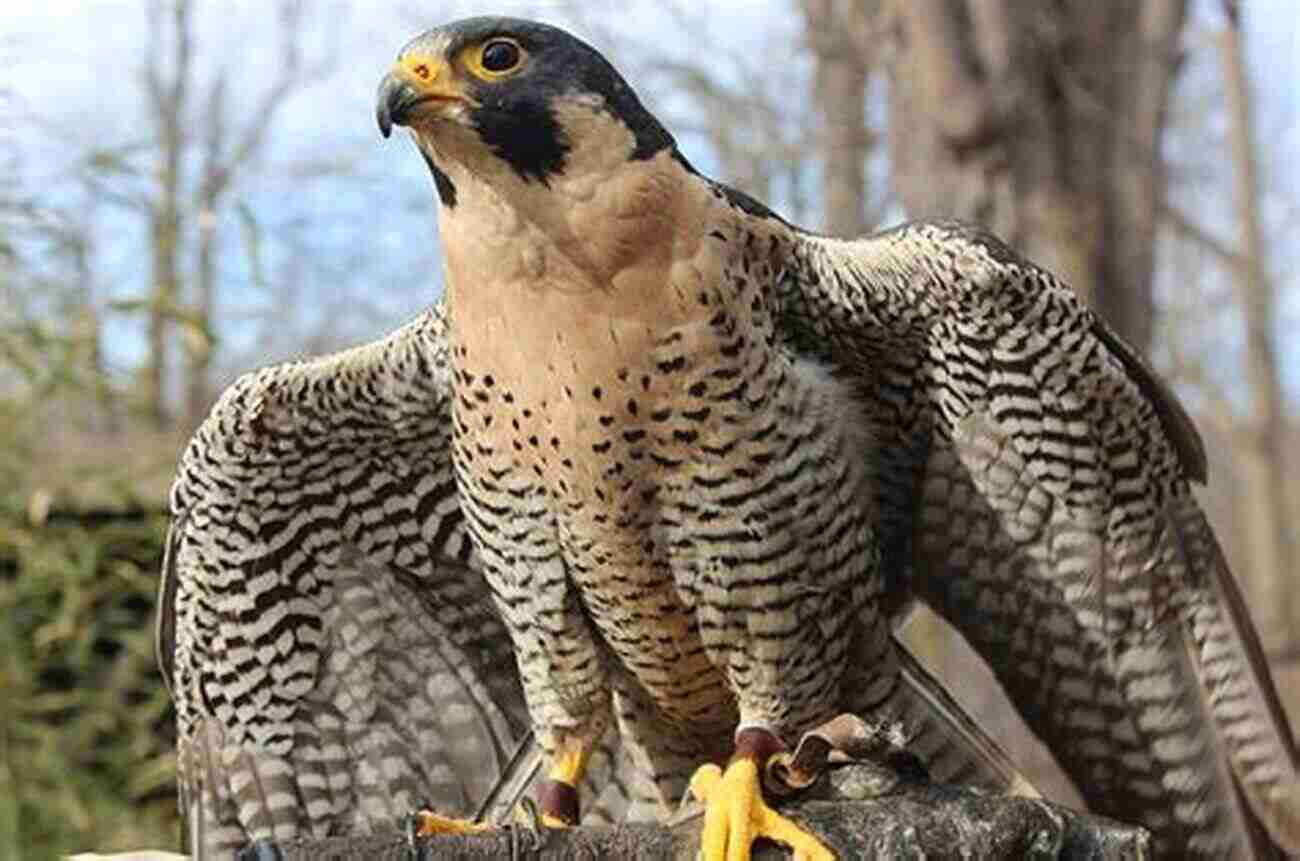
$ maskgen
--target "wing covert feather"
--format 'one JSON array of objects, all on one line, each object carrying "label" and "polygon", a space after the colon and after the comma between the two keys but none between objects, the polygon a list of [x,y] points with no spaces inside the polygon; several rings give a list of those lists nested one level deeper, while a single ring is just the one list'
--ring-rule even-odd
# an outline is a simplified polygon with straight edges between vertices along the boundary
[{"label": "wing covert feather", "polygon": [[360,833],[398,827],[401,817],[424,802],[451,813],[473,815],[527,730],[528,723],[510,641],[472,559],[452,476],[447,356],[441,308],[436,307],[379,342],[313,361],[276,366],[244,376],[225,393],[186,449],[173,490],[174,521],[163,581],[158,645],[177,705],[179,778],[194,852],[216,856],[254,840]]},{"label": "wing covert feather", "polygon": [[815,355],[849,378],[878,427],[882,539],[891,573],[942,613],[990,664],[1031,727],[1043,738],[1094,809],[1121,818],[1137,818],[1156,831],[1158,845],[1197,855],[1268,853],[1244,811],[1258,815],[1276,848],[1300,851],[1300,805],[1293,743],[1252,624],[1189,484],[1205,478],[1205,452],[1191,419],[1145,362],[1059,282],[976,228],[952,222],[919,222],[851,243],[803,235],[794,246],[779,297],[786,334],[793,348]]}]

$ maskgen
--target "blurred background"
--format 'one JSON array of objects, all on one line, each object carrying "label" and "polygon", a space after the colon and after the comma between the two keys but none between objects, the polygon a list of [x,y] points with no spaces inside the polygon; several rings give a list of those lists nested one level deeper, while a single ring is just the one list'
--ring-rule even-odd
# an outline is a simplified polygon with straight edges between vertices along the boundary
[{"label": "blurred background", "polygon": [[[329,0],[0,2],[0,860],[177,843],[170,710],[153,661],[151,631],[168,484],[180,447],[225,384],[244,369],[373,339],[416,313],[441,291],[433,192],[426,170],[407,140],[381,141],[373,120],[373,90],[401,44],[424,28],[462,15],[504,12],[542,18],[579,32],[619,65],[698,167],[762,198],[796,222],[837,234],[857,234],[913,216],[948,214],[981,222],[1064,277],[1152,360],[1182,396],[1206,436],[1213,466],[1204,498],[1251,605],[1293,720],[1300,712],[1300,600],[1297,591],[1300,343],[1300,25],[1291,0],[1113,0],[1103,3],[1008,0],[761,0],[721,2],[432,3]],[[914,643],[1043,784],[1071,797],[1049,759],[1016,723],[988,677],[932,617],[908,629]]]}]

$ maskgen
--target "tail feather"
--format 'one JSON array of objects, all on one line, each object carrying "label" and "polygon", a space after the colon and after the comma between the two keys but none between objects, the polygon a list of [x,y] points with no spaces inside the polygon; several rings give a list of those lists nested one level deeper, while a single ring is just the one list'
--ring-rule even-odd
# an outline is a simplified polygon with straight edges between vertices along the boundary
[{"label": "tail feather", "polygon": [[1007,794],[1039,799],[1042,795],[1019,770],[1006,752],[965,710],[915,657],[904,643],[895,638],[894,643],[899,662],[902,697],[910,703],[909,730],[921,734],[909,744],[909,748],[927,748],[928,766],[933,776],[941,780],[988,787]]},{"label": "tail feather", "polygon": [[[617,727],[612,724],[590,757],[580,788],[582,823],[609,825],[626,822],[655,821],[658,810],[657,793],[649,778],[640,774],[622,746]],[[529,732],[521,741],[514,755],[479,808],[475,820],[499,825],[510,823],[519,804],[544,776],[545,756],[533,733]]]},{"label": "tail feather", "polygon": [[1195,605],[1190,618],[1195,668],[1226,749],[1224,754],[1239,791],[1269,837],[1286,853],[1300,856],[1300,787],[1295,742],[1268,668],[1267,661],[1244,602],[1212,530],[1196,503],[1189,501],[1179,511],[1171,513],[1189,570],[1204,575],[1206,582],[1199,584],[1209,598]]},{"label": "tail feather", "polygon": [[503,770],[494,786],[484,798],[475,815],[475,821],[497,824],[505,824],[509,822],[516,807],[541,777],[544,763],[544,754],[533,733],[528,730],[520,740],[512,757]]}]

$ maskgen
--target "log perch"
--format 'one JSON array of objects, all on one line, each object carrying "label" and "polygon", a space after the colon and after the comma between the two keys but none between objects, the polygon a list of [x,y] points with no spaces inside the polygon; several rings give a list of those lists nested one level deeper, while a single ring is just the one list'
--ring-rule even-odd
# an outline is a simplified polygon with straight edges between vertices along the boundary
[{"label": "log perch", "polygon": [[[1135,859],[1151,857],[1150,836],[1145,830],[1036,799],[985,794],[972,789],[901,778],[870,764],[854,763],[837,768],[809,792],[780,807],[781,811],[813,832],[842,859],[872,858],[1083,859]],[[703,817],[697,809],[664,824],[637,823],[612,827],[584,827],[556,830],[513,825],[482,835],[422,838],[411,841],[399,834],[255,844],[240,853],[236,861],[351,861],[355,859],[477,859],[666,858],[695,861]],[[775,845],[759,843],[754,846],[754,861],[771,861],[790,857]]]}]

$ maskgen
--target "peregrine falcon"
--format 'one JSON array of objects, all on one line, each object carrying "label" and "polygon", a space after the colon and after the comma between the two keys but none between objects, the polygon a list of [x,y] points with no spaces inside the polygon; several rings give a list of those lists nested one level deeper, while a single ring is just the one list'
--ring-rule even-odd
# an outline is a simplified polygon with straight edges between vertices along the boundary
[{"label": "peregrine falcon", "polygon": [[[922,750],[943,727],[890,632],[913,599],[941,612],[987,660],[1030,727],[1046,742],[1093,810],[1150,827],[1162,853],[1207,857],[1300,850],[1300,788],[1293,742],[1248,615],[1192,490],[1207,468],[1199,436],[1174,397],[1138,355],[1054,277],[972,226],[930,220],[848,242],[800,230],[748,196],[699,174],[612,66],[593,48],[556,27],[508,18],[471,18],[428,31],[406,45],[378,89],[379,127],[407,126],[435,181],[447,295],[418,321],[375,345],[246,377],[224,396],[185,453],[177,482],[159,642],[180,716],[181,785],[208,829],[228,840],[368,827],[390,808],[459,792],[452,814],[472,807],[517,742],[531,726],[549,764],[537,791],[544,823],[562,828],[598,797],[590,775],[613,744],[641,781],[631,792],[670,808],[689,789],[705,806],[703,853],[708,860],[748,858],[752,839],[769,837],[809,859],[831,857],[819,840],[767,806],[759,780],[766,762],[810,728],[842,711],[908,725]],[[478,828],[449,816],[423,816],[426,831]]]}]

